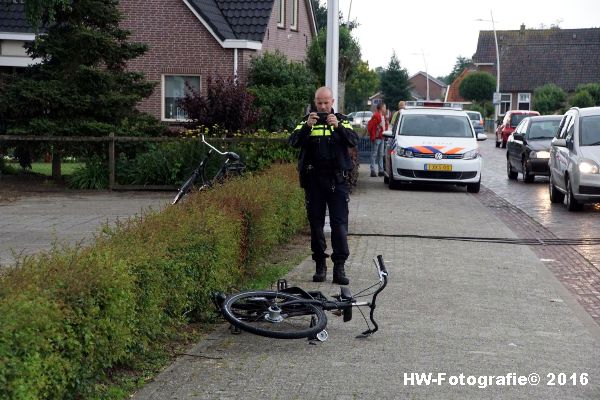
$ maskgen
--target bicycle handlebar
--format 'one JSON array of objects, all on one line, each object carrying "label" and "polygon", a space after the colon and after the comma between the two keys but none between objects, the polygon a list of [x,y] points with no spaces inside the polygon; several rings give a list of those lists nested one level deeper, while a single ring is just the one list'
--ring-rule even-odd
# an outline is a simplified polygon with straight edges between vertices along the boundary
[{"label": "bicycle handlebar", "polygon": [[228,154],[229,153],[223,152],[213,146],[205,140],[205,137],[203,133],[201,137],[203,143],[205,144],[210,148],[215,151],[219,154],[224,156]]}]

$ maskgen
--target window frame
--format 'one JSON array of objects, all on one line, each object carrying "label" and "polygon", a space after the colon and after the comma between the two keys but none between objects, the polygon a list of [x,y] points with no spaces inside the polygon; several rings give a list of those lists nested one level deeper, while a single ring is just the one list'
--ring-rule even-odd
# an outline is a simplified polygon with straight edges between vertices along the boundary
[{"label": "window frame", "polygon": [[[517,94],[517,107],[515,107],[519,110],[531,110],[531,93],[527,92],[521,92]],[[527,104],[527,109],[523,109],[519,106],[522,104]],[[520,97],[527,97],[527,101],[523,101]]]},{"label": "window frame", "polygon": [[[510,109],[511,111],[512,97],[512,93],[501,93],[500,96],[499,111],[499,115],[505,115]],[[506,96],[508,96],[508,101],[502,99]],[[506,106],[506,110],[505,108],[503,113],[503,106],[504,106]]]},{"label": "window frame", "polygon": [[291,2],[291,14],[290,29],[294,31],[298,31],[299,10],[299,1],[297,0],[290,0]]},{"label": "window frame", "polygon": [[287,0],[278,0],[279,9],[278,12],[277,23],[277,27],[285,29],[285,1]]},{"label": "window frame", "polygon": [[[162,73],[161,76],[161,121],[169,122],[188,121],[188,118],[168,118],[166,114],[166,87],[167,77],[198,77],[198,89],[201,90],[202,78],[200,74],[188,74],[166,73]],[[182,96],[178,98],[183,98]]]}]

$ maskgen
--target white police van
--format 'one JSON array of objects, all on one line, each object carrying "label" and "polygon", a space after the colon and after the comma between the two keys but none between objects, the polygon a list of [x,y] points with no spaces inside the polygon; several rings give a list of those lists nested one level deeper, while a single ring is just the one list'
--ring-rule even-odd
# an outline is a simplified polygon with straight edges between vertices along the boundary
[{"label": "white police van", "polygon": [[390,189],[399,189],[410,183],[438,183],[466,186],[469,193],[476,193],[480,191],[481,173],[483,164],[477,141],[488,139],[484,133],[475,133],[469,117],[465,111],[440,102],[440,107],[407,107],[391,130],[385,132],[384,136],[388,138],[385,150],[385,163],[384,182],[389,184]]}]

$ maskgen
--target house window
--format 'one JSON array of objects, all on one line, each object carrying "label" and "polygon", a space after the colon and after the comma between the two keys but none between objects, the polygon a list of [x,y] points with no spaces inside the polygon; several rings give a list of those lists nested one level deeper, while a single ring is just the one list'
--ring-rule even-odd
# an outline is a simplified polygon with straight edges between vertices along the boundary
[{"label": "house window", "polygon": [[508,94],[501,94],[499,115],[504,115],[507,111],[511,109],[511,104],[512,96],[509,92]]},{"label": "house window", "polygon": [[200,76],[178,75],[163,75],[163,111],[162,120],[183,120],[187,119],[187,115],[179,105],[179,100],[184,98],[190,87],[196,91],[200,91]]},{"label": "house window", "polygon": [[531,94],[529,93],[518,93],[518,109],[521,110],[530,110]]},{"label": "house window", "polygon": [[293,31],[298,29],[298,0],[291,0],[291,23],[290,27]]},{"label": "house window", "polygon": [[277,1],[279,9],[277,22],[277,26],[281,28],[285,28],[285,0],[279,0]]}]

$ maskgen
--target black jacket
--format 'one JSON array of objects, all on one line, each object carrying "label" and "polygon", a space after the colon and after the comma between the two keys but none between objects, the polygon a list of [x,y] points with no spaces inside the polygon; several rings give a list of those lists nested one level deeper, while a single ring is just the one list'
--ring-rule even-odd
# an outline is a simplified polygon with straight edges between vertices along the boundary
[{"label": "black jacket", "polygon": [[[331,137],[334,143],[335,154],[337,163],[340,169],[346,171],[352,169],[352,162],[348,149],[356,146],[359,140],[358,135],[354,132],[344,114],[336,113],[339,122],[337,128],[331,130]],[[311,128],[307,124],[308,114],[299,125],[294,130],[289,139],[289,143],[293,147],[301,149],[298,162],[298,169],[300,172],[304,170],[307,150],[311,133]],[[324,127],[323,125],[315,124],[312,129],[331,129],[331,127]]]}]

